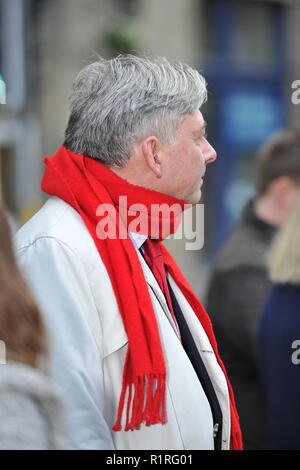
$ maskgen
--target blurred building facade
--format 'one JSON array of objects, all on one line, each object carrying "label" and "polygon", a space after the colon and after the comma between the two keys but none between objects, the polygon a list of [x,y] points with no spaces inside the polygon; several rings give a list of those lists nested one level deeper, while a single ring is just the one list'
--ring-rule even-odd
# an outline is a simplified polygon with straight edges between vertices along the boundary
[{"label": "blurred building facade", "polygon": [[[254,156],[259,145],[277,129],[284,126],[299,127],[300,107],[291,103],[292,81],[300,78],[300,57],[298,49],[299,37],[300,1],[244,0],[0,0],[0,73],[4,78],[7,88],[7,103],[0,106],[0,166],[1,194],[7,207],[23,222],[40,206],[43,200],[39,187],[43,166],[41,159],[42,155],[51,155],[62,142],[68,115],[68,98],[74,78],[84,65],[96,59],[98,54],[109,58],[119,52],[139,51],[157,54],[184,61],[199,68],[208,80],[209,98],[204,113],[207,121],[209,138],[216,147],[219,158],[208,170],[204,190],[204,201],[209,209],[205,213],[205,248],[202,253],[212,255],[227,234],[239,213],[243,204],[253,191]],[[193,252],[185,252],[181,262],[191,283],[197,288],[199,276],[199,257]],[[180,259],[177,240],[175,245],[169,244]]]}]

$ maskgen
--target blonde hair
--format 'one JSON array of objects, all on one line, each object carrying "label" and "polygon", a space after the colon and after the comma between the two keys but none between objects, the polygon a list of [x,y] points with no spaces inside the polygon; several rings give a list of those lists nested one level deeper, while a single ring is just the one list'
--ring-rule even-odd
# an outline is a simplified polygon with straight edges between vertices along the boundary
[{"label": "blonde hair", "polygon": [[270,253],[269,266],[270,277],[273,282],[280,283],[300,284],[300,194],[296,203],[287,221],[281,229],[275,240]]}]

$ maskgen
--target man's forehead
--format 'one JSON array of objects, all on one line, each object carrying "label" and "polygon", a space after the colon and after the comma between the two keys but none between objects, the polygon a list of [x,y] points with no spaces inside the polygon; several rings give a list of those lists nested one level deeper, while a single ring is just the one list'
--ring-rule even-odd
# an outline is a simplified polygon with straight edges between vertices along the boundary
[{"label": "man's forehead", "polygon": [[186,115],[181,125],[181,132],[185,132],[194,134],[200,134],[202,135],[205,130],[207,124],[203,117],[201,112],[199,111]]},{"label": "man's forehead", "polygon": [[190,114],[189,116],[190,118],[190,122],[199,127],[200,128],[202,128],[206,123],[202,114],[199,110],[195,112]]}]

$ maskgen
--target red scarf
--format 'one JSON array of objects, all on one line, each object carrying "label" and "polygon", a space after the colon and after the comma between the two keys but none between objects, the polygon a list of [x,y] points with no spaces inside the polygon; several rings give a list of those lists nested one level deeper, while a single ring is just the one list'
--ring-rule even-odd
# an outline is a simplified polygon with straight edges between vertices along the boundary
[{"label": "red scarf", "polygon": [[[139,429],[140,424],[145,421],[146,425],[166,422],[166,406],[165,402],[166,370],[157,322],[143,272],[135,247],[128,236],[124,237],[124,228],[133,231],[128,225],[136,215],[135,211],[127,213],[128,221],[124,215],[124,208],[119,207],[119,196],[126,196],[128,208],[134,204],[142,204],[147,209],[142,218],[152,225],[151,204],[166,204],[170,207],[175,203],[180,210],[174,215],[171,211],[169,232],[173,233],[177,226],[184,206],[184,201],[138,186],[130,184],[118,176],[101,163],[81,154],[74,154],[62,146],[51,158],[44,157],[46,168],[42,182],[42,190],[50,195],[57,196],[72,206],[81,216],[94,242],[108,272],[113,288],[128,339],[128,349],[123,372],[123,380],[116,422],[113,428],[114,432],[121,430],[121,420],[124,408],[126,404],[126,418],[125,431]],[[214,350],[218,362],[226,377],[230,399],[231,425],[231,449],[242,449],[241,433],[232,390],[222,362],[218,354],[217,347],[209,317],[171,256],[162,244],[166,269],[172,276],[191,306],[202,325]],[[99,239],[104,229],[99,231],[99,221],[104,221],[104,214],[99,216],[97,208],[106,204],[116,209],[116,217],[111,213],[111,219],[115,219],[117,238]],[[159,231],[156,235],[162,238],[167,236],[165,220],[160,215]],[[117,217],[122,212],[122,218]]]}]

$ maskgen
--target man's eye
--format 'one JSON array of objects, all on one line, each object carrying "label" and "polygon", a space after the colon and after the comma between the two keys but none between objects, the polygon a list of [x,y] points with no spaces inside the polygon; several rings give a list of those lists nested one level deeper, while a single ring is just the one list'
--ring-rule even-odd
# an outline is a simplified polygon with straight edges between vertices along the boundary
[{"label": "man's eye", "polygon": [[207,134],[206,132],[204,133],[203,134],[196,137],[195,136],[195,141],[198,141],[196,142],[200,141],[200,143],[203,139],[207,139]]}]

